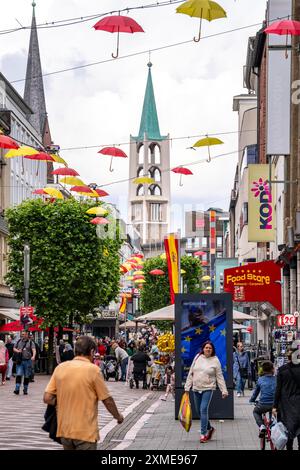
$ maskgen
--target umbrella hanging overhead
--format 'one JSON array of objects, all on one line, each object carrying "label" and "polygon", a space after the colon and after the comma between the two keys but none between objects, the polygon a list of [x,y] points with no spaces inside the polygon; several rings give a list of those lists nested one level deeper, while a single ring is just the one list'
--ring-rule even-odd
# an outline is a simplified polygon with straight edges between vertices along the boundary
[{"label": "umbrella hanging overhead", "polygon": [[163,275],[166,273],[162,270],[158,269],[153,269],[155,270],[151,270],[149,273],[149,274],[154,275],[161,276],[159,275]]},{"label": "umbrella hanging overhead", "polygon": [[59,163],[65,165],[65,167],[68,167],[68,164],[67,163],[63,158],[56,154],[52,154],[53,159],[55,163]]},{"label": "umbrella hanging overhead", "polygon": [[52,156],[44,152],[40,152],[36,154],[26,155],[24,155],[24,158],[27,159],[39,161],[52,162],[54,162],[54,160]]},{"label": "umbrella hanging overhead", "polygon": [[109,211],[107,209],[97,206],[98,207],[93,207],[87,210],[86,213],[92,215],[101,216],[107,214]]},{"label": "umbrella hanging overhead", "polygon": [[63,200],[63,194],[58,190],[54,188],[43,188],[44,192],[54,198]]},{"label": "umbrella hanging overhead", "polygon": [[133,273],[135,277],[136,276],[142,275],[143,276],[145,274],[144,271],[140,270],[138,270]]},{"label": "umbrella hanging overhead", "polygon": [[79,175],[76,170],[75,170],[71,168],[66,167],[64,168],[59,168],[50,172],[54,175],[65,176],[71,176],[76,177],[74,176],[79,176]]},{"label": "umbrella hanging overhead", "polygon": [[193,146],[194,147],[208,147],[208,158],[207,162],[211,162],[210,146],[224,144],[224,142],[219,139],[214,137],[209,137],[207,134],[206,138],[201,139],[196,142]]},{"label": "umbrella hanging overhead", "polygon": [[288,44],[288,36],[291,35],[300,35],[300,22],[298,21],[287,19],[289,20],[280,20],[273,23],[267,27],[264,31],[267,34],[286,35],[286,40],[285,57],[288,58],[288,52],[287,48]]},{"label": "umbrella hanging overhead", "polygon": [[80,186],[76,185],[78,186],[72,186],[74,187],[70,188],[70,191],[75,192],[76,192],[86,195],[84,194],[92,193],[93,191],[90,187],[86,186]]},{"label": "umbrella hanging overhead", "polygon": [[1,134],[0,135],[0,148],[5,149],[18,149],[19,147],[19,146],[11,137]]},{"label": "umbrella hanging overhead", "polygon": [[205,19],[210,22],[217,19],[227,17],[225,10],[217,3],[213,1],[207,0],[189,0],[178,7],[176,10],[177,13],[182,13],[194,17],[200,18],[199,30],[198,37],[193,38],[195,42],[199,42],[201,38],[202,19]]},{"label": "umbrella hanging overhead", "polygon": [[155,183],[155,180],[151,178],[147,177],[137,177],[139,178],[135,178],[133,181],[134,184],[151,184]]},{"label": "umbrella hanging overhead", "polygon": [[208,281],[212,278],[208,275],[206,275],[202,277],[201,280],[204,281]]},{"label": "umbrella hanging overhead", "polygon": [[183,186],[182,181],[182,175],[193,175],[192,171],[187,168],[185,168],[180,166],[172,169],[172,173],[173,172],[181,175],[180,176],[179,186]]},{"label": "umbrella hanging overhead", "polygon": [[131,18],[126,16],[122,16],[120,15],[113,15],[102,19],[96,23],[93,27],[97,30],[101,30],[106,31],[112,33],[117,33],[117,49],[116,54],[111,53],[113,58],[117,58],[119,54],[119,32],[129,33],[144,32],[142,28],[136,21]]},{"label": "umbrella hanging overhead", "polygon": [[127,158],[128,158],[126,154],[121,149],[114,147],[106,147],[102,149],[97,153],[100,153],[104,155],[108,155],[111,156],[111,160],[109,170],[111,172],[113,171],[112,167],[113,159],[114,157]]},{"label": "umbrella hanging overhead", "polygon": [[84,182],[79,178],[71,176],[65,176],[59,180],[59,183],[64,184],[78,186],[86,186]]},{"label": "umbrella hanging overhead", "polygon": [[95,225],[105,225],[109,224],[109,221],[105,218],[101,217],[97,217],[93,219],[90,222]]},{"label": "umbrella hanging overhead", "polygon": [[132,255],[134,256],[134,257],[142,259],[144,258],[144,255],[140,253],[136,253]]},{"label": "umbrella hanging overhead", "polygon": [[47,195],[47,194],[44,189],[36,189],[36,190],[32,192],[32,194],[39,195]]},{"label": "umbrella hanging overhead", "polygon": [[196,256],[202,256],[206,254],[206,252],[202,251],[198,251],[193,254]]},{"label": "umbrella hanging overhead", "polygon": [[99,189],[95,189],[94,192],[96,192],[99,198],[100,197],[104,197],[109,196],[109,192],[108,194],[106,191]]},{"label": "umbrella hanging overhead", "polygon": [[39,151],[31,147],[27,146],[22,146],[17,149],[12,149],[8,151],[5,155],[5,158],[12,158],[21,156],[22,157],[26,155],[34,155],[39,153]]}]

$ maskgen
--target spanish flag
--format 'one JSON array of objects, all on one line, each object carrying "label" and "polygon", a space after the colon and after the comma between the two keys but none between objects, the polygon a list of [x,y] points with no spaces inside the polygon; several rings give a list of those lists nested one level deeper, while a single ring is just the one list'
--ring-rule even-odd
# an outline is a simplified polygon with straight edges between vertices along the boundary
[{"label": "spanish flag", "polygon": [[170,290],[171,304],[175,304],[175,293],[179,293],[179,258],[178,243],[178,239],[174,234],[170,234],[165,237],[164,241],[167,260],[169,279],[170,286]]},{"label": "spanish flag", "polygon": [[127,301],[127,299],[125,295],[122,295],[122,298],[121,303],[119,309],[119,313],[124,313],[126,309]]}]

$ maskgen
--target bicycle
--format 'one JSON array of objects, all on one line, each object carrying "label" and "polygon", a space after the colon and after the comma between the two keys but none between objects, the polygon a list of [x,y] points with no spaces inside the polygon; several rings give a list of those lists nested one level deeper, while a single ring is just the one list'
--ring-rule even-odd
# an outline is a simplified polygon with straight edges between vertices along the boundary
[{"label": "bicycle", "polygon": [[[266,443],[269,443],[270,447],[270,450],[276,450],[276,449],[272,441],[271,434],[271,429],[273,422],[272,410],[268,412],[263,414],[262,417],[266,430],[264,433],[261,433],[259,438],[260,440],[260,450],[266,450]],[[259,404],[255,401],[255,405]],[[267,416],[268,413],[268,418]]]}]

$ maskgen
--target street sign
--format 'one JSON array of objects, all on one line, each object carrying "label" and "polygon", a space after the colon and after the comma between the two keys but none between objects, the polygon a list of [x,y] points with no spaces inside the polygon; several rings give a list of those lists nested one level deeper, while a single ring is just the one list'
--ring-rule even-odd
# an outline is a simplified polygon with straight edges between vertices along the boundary
[{"label": "street sign", "polygon": [[279,315],[275,318],[277,318],[277,325],[278,327],[289,326],[296,326],[297,324],[297,318],[293,315]]},{"label": "street sign", "polygon": [[20,322],[25,330],[26,329],[27,329],[29,325],[31,325],[33,322],[33,318],[34,308],[31,306],[28,306],[24,307],[20,307]]},{"label": "street sign", "polygon": [[20,307],[20,316],[22,317],[24,315],[32,316],[34,312],[34,307],[30,306],[26,306],[28,307]]}]

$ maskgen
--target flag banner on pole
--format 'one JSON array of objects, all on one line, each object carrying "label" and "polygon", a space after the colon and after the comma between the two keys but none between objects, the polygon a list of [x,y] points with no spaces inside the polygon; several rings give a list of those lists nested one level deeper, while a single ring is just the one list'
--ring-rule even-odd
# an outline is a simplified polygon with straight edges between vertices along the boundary
[{"label": "flag banner on pole", "polygon": [[119,313],[124,313],[126,309],[127,302],[127,298],[124,296],[122,296],[122,298],[119,309]]},{"label": "flag banner on pole", "polygon": [[178,243],[178,239],[174,234],[170,234],[165,237],[164,241],[167,260],[170,289],[171,304],[175,304],[175,294],[179,292],[179,272]]}]

